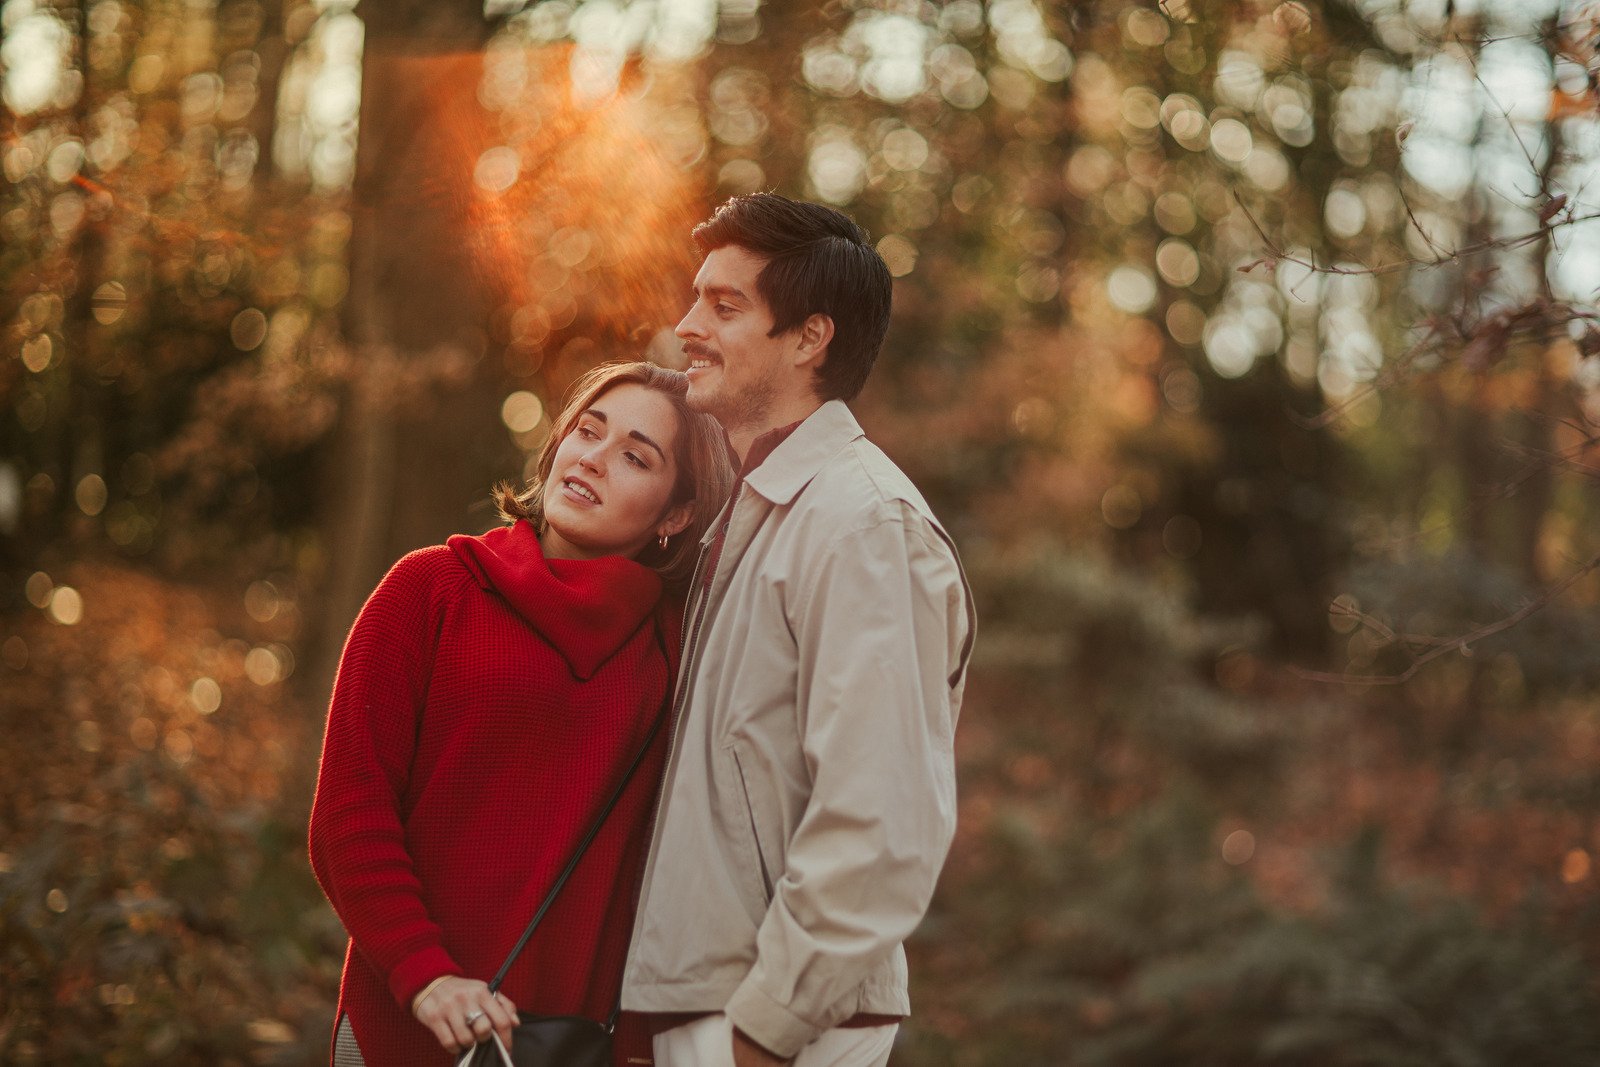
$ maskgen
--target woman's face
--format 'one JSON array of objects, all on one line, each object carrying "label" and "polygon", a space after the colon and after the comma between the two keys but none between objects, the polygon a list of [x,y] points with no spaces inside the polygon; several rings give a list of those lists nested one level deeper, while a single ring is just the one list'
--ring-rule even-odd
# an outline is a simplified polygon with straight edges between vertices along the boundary
[{"label": "woman's face", "polygon": [[662,394],[636,382],[623,382],[600,395],[580,415],[558,447],[542,496],[546,529],[541,541],[547,558],[590,559],[608,555],[633,556],[662,534],[673,535],[687,526],[692,509],[686,504],[667,510],[678,475],[675,457],[679,419],[670,401]]}]

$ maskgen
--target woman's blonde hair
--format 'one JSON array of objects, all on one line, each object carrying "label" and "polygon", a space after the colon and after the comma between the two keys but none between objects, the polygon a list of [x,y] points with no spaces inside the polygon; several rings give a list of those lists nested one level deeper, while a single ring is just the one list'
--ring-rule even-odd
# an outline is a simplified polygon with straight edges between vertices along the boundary
[{"label": "woman's blonde hair", "polygon": [[692,502],[690,525],[671,538],[664,550],[653,539],[635,558],[658,572],[669,588],[680,589],[689,582],[697,560],[700,539],[724,506],[735,479],[724,433],[712,417],[690,410],[687,401],[688,380],[685,373],[644,361],[603,364],[586,373],[574,385],[539,454],[533,479],[519,492],[505,481],[495,487],[492,495],[501,515],[508,521],[528,519],[542,535],[545,528],[543,492],[562,440],[572,431],[580,415],[611,389],[626,383],[636,383],[667,397],[678,417],[679,427],[674,450],[677,477],[667,508]]}]

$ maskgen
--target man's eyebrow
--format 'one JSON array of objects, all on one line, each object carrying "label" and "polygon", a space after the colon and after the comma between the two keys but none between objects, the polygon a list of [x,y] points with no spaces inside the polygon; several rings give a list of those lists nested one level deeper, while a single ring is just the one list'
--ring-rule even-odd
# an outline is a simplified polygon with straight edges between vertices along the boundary
[{"label": "man's eyebrow", "polygon": [[713,298],[731,298],[746,304],[750,303],[750,299],[744,291],[733,286],[719,285],[708,285],[703,291],[698,285],[693,288],[697,296],[707,296]]},{"label": "man's eyebrow", "polygon": [[[654,449],[665,463],[667,458],[664,449],[655,441],[647,435],[637,430],[629,431],[629,437],[638,440]],[[592,407],[585,410],[583,414],[590,416],[603,423],[608,423],[608,418],[605,412],[598,408]]]}]

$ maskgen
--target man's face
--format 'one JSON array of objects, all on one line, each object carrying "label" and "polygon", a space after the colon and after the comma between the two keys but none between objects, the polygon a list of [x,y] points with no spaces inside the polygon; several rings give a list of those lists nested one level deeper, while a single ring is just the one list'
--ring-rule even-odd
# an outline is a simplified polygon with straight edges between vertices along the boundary
[{"label": "man's face", "polygon": [[811,392],[811,368],[794,364],[795,332],[769,337],[775,318],[757,290],[756,280],[767,259],[741,247],[729,245],[710,251],[695,278],[695,302],[675,330],[690,358],[688,401],[695,409],[713,415],[730,433],[739,428],[766,429],[774,411],[794,398]]}]

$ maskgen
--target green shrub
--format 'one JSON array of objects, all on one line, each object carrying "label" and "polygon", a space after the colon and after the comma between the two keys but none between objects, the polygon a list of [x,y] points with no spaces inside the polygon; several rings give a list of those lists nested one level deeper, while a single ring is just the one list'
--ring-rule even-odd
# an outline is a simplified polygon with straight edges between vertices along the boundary
[{"label": "green shrub", "polygon": [[[1271,906],[1218,854],[1216,826],[1195,799],[1174,794],[1131,818],[1079,826],[1057,845],[1014,832],[1020,823],[1001,820],[980,845],[987,860],[971,878],[943,888],[934,922],[916,941],[921,989],[938,984],[930,1016],[940,1022],[939,1033],[914,1016],[899,1061],[909,1067],[1045,1064],[1072,1067],[1545,1067],[1573,1067],[1600,1062],[1600,997],[1584,960],[1533,925],[1494,926],[1456,899],[1386,885],[1371,872],[1336,880],[1331,899],[1313,914],[1296,914]],[[952,937],[983,945],[982,955],[963,958],[961,972],[939,972],[941,942]],[[1351,848],[1369,869],[1378,850],[1370,836]]]}]

